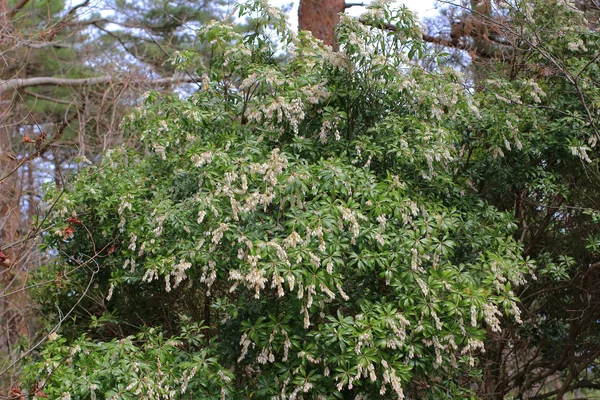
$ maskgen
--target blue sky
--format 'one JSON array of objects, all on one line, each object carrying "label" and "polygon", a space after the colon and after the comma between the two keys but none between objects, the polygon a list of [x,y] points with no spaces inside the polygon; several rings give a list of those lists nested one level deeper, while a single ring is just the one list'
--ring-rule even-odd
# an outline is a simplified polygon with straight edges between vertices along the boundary
[{"label": "blue sky", "polygon": [[[397,0],[397,3],[404,4],[412,10],[417,13],[419,18],[435,15],[435,11],[434,0]],[[294,6],[290,13],[290,22],[295,29],[297,26],[297,9],[299,0],[269,0],[270,3],[278,7],[292,3]],[[364,7],[353,7],[349,9],[349,13],[353,15],[360,15],[364,9]],[[348,0],[347,3],[369,3],[371,0]],[[325,2],[329,0],[321,0]]]}]

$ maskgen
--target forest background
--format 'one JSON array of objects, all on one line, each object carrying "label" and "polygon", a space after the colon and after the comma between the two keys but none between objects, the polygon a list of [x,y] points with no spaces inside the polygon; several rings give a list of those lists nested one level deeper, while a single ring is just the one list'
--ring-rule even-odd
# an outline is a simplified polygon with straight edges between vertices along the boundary
[{"label": "forest background", "polygon": [[[241,16],[234,0],[64,3],[44,0],[0,0],[0,250],[1,278],[0,305],[1,395],[13,399],[48,395],[123,397],[139,388],[114,374],[75,383],[74,378],[95,362],[120,370],[104,358],[117,352],[130,366],[149,357],[149,348],[158,346],[174,358],[171,374],[189,377],[198,353],[210,360],[202,379],[220,382],[220,388],[196,386],[208,396],[269,397],[287,385],[261,382],[270,375],[257,349],[254,364],[240,355],[255,346],[273,349],[279,359],[293,347],[302,363],[290,369],[289,393],[309,397],[336,392],[344,398],[406,395],[411,398],[592,398],[600,388],[597,366],[600,351],[598,267],[600,263],[598,149],[600,106],[598,4],[595,0],[568,2],[441,2],[440,15],[415,26],[409,14],[376,4],[383,11],[345,19],[334,37],[339,14],[359,7],[339,1],[301,1],[299,25],[334,49],[324,48],[281,27],[281,15],[258,1]],[[394,224],[366,203],[352,211],[353,194],[326,187],[320,188],[334,198],[348,198],[335,217],[357,228],[356,215],[378,213],[369,234],[352,234],[340,246],[339,262],[363,273],[343,272],[351,285],[332,293],[342,274],[315,286],[319,290],[322,318],[339,317],[335,330],[349,335],[339,343],[377,348],[375,336],[356,316],[390,312],[364,289],[375,286],[390,298],[406,291],[424,292],[426,301],[405,298],[405,316],[386,316],[382,336],[391,331],[423,344],[421,365],[405,358],[392,365],[385,350],[361,360],[342,351],[334,381],[316,360],[329,360],[322,349],[302,349],[301,343],[269,338],[279,320],[264,322],[235,302],[246,298],[225,295],[233,278],[216,271],[215,299],[201,290],[174,295],[160,284],[150,285],[139,298],[135,292],[152,266],[135,278],[118,275],[132,251],[133,226],[127,238],[102,240],[106,231],[122,232],[121,215],[127,208],[139,217],[145,206],[117,192],[96,203],[85,195],[99,178],[92,165],[107,173],[109,186],[119,187],[120,177],[141,177],[133,155],[151,154],[144,173],[164,180],[164,191],[178,201],[192,195],[183,187],[196,181],[166,144],[150,141],[146,131],[177,140],[181,120],[160,110],[188,108],[190,100],[223,112],[239,125],[205,116],[223,130],[243,131],[262,121],[249,119],[250,98],[274,105],[280,100],[267,89],[249,95],[246,79],[267,66],[295,78],[278,89],[283,97],[299,90],[301,78],[332,95],[327,106],[320,94],[306,95],[300,108],[282,109],[257,142],[247,143],[264,162],[291,164],[293,155],[312,165],[335,156],[343,164],[364,165],[369,173],[342,170],[358,189],[369,178],[384,184],[387,174],[401,177],[407,188],[424,194],[408,206],[416,242],[409,246],[406,237],[376,236],[375,229]],[[333,64],[316,66],[314,71],[290,68],[299,48]],[[201,257],[190,267],[180,260],[159,275],[174,276],[178,265],[191,276],[198,263],[197,279],[210,288],[200,264],[211,265]],[[218,53],[238,42],[253,56],[231,60],[240,68],[227,73],[228,61]],[[468,294],[433,302],[434,283],[448,279],[447,293],[468,290]],[[196,156],[231,147],[242,160],[245,153],[225,140],[201,133],[215,145]],[[387,256],[391,242],[398,243],[402,261],[373,260],[369,248]],[[325,145],[323,126],[340,131],[347,146]],[[254,325],[220,326],[217,318],[241,314]],[[142,314],[158,307],[162,312],[145,320],[129,312],[132,304],[145,300]],[[296,325],[290,321],[289,337],[307,339],[303,316]],[[382,60],[367,50],[380,47],[396,71],[376,67]],[[429,213],[456,222],[448,227],[428,225]],[[390,275],[410,283],[406,288],[388,292]],[[345,54],[349,75],[336,70],[335,54]],[[455,315],[472,320],[473,332],[463,333]],[[252,293],[251,270],[241,273],[240,285]],[[106,156],[123,147],[131,151],[131,159]],[[237,354],[224,354],[213,346],[228,342]],[[152,232],[164,223],[149,215],[145,217]],[[390,120],[389,112],[412,116],[410,122]],[[453,280],[457,270],[474,280],[470,284]],[[224,169],[214,169],[211,180],[226,181]],[[439,141],[430,141],[430,131],[450,132]],[[75,355],[82,350],[97,354],[101,361]],[[230,31],[209,23],[214,19],[233,26]],[[372,308],[353,298],[363,291]],[[142,392],[149,397],[160,388],[149,385]],[[298,313],[308,317],[310,306],[303,302]],[[305,298],[317,297],[307,280]],[[262,223],[278,213],[253,216]],[[220,49],[213,47],[220,35],[227,38]],[[270,150],[284,148],[283,162]],[[224,92],[247,92],[246,100]],[[399,354],[415,351],[407,341]],[[411,150],[390,138],[405,138]],[[376,84],[384,79],[397,93]],[[496,270],[491,279],[477,269]],[[469,256],[485,254],[490,253],[475,263]],[[402,346],[387,338],[384,347]],[[381,282],[365,277],[380,272]],[[102,249],[80,243],[102,242]],[[402,264],[415,274],[407,279]],[[159,383],[161,371],[150,368]],[[180,379],[177,396],[185,396]],[[449,103],[441,94],[455,93]],[[466,203],[453,198],[460,191]],[[206,230],[214,236],[220,225]],[[263,246],[276,249],[272,239]],[[220,328],[231,336],[218,337]],[[276,283],[270,295],[278,298]],[[282,136],[269,142],[277,130]],[[279,364],[270,373],[282,373]]]}]

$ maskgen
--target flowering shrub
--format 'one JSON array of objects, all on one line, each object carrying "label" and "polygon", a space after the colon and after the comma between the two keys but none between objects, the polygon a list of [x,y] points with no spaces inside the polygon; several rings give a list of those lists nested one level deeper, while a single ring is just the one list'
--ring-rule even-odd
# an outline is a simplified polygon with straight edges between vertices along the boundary
[{"label": "flowering shrub", "polygon": [[[143,149],[121,148],[107,152],[101,164],[82,171],[63,194],[49,190],[55,211],[47,224],[47,246],[61,256],[37,278],[56,282],[39,290],[38,297],[51,322],[58,302],[62,326],[44,348],[38,361],[28,364],[30,383],[51,397],[153,398],[464,398],[470,396],[470,382],[458,378],[477,377],[477,357],[484,349],[485,330],[501,331],[500,316],[505,313],[520,319],[513,288],[522,283],[530,267],[519,255],[521,246],[512,238],[513,217],[486,204],[471,193],[459,167],[462,120],[478,117],[478,109],[456,72],[442,68],[432,73],[414,61],[427,52],[409,11],[376,3],[363,18],[368,25],[344,16],[338,30],[341,53],[327,49],[306,33],[290,33],[280,12],[258,1],[240,6],[241,13],[252,17],[258,28],[256,34],[242,35],[229,25],[213,22],[197,34],[211,50],[205,59],[190,52],[178,54],[175,60],[182,68],[197,67],[204,77],[200,91],[184,99],[156,97],[152,92],[122,128],[139,139]],[[383,24],[395,24],[397,31],[379,30]]]}]

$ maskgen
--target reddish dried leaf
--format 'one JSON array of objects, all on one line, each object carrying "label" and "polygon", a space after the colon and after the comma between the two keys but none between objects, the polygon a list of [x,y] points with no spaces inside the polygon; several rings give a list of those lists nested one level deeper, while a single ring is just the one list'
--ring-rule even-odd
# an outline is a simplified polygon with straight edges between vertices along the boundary
[{"label": "reddish dried leaf", "polygon": [[23,139],[23,143],[35,143],[35,141],[27,135],[24,135]]},{"label": "reddish dried leaf", "polygon": [[39,387],[39,384],[36,382],[32,388],[32,389],[30,392],[34,394],[34,396],[40,397],[43,398],[48,398],[48,394],[47,396]]},{"label": "reddish dried leaf", "polygon": [[7,257],[5,254],[0,251],[0,266],[4,267],[5,268],[10,268],[12,265],[12,260],[8,258]]},{"label": "reddish dried leaf", "polygon": [[72,238],[75,230],[75,229],[73,226],[69,225],[62,231],[63,238],[66,239]]},{"label": "reddish dried leaf", "polygon": [[24,398],[24,397],[20,388],[18,387],[12,387],[10,390],[10,399],[13,400],[23,400]]},{"label": "reddish dried leaf", "polygon": [[67,218],[67,222],[74,225],[82,225],[82,224],[81,220],[74,216]]},{"label": "reddish dried leaf", "polygon": [[54,280],[55,284],[55,285],[57,288],[61,288],[62,284],[61,283],[62,280],[65,276],[65,274],[63,270],[60,270],[58,274]]}]

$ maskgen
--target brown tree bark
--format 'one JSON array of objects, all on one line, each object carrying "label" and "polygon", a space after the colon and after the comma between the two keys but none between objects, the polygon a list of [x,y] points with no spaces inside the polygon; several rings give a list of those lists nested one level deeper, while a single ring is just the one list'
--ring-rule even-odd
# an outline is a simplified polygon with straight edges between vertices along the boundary
[{"label": "brown tree bark", "polygon": [[[17,242],[19,238],[19,231],[21,227],[21,216],[19,204],[20,187],[19,174],[13,171],[17,170],[18,166],[18,160],[16,154],[13,150],[12,141],[14,134],[14,123],[10,117],[11,105],[9,93],[4,94],[0,93],[0,249],[4,248],[8,245]],[[9,268],[8,262],[5,261],[0,264],[2,268]],[[5,251],[5,256],[13,260],[15,257]]]},{"label": "brown tree bark", "polygon": [[339,14],[344,12],[345,8],[345,0],[301,0],[299,7],[299,30],[308,30],[317,38],[323,40],[324,44],[332,46],[336,51],[338,47],[335,38],[334,29],[340,19]]},{"label": "brown tree bark", "polygon": [[[18,160],[13,148],[12,140],[15,133],[15,123],[10,117],[11,104],[9,93],[0,94],[0,355],[6,360],[12,360],[19,355],[14,350],[14,344],[22,337],[29,338],[28,323],[30,304],[28,293],[24,291],[19,291],[26,283],[26,273],[21,271],[22,264],[20,246],[14,245],[23,238],[24,232],[20,201],[22,197],[20,173],[10,173],[18,168]],[[6,376],[0,377],[0,388],[13,387],[18,371],[10,371]],[[5,296],[11,292],[19,292],[14,296]]]}]

